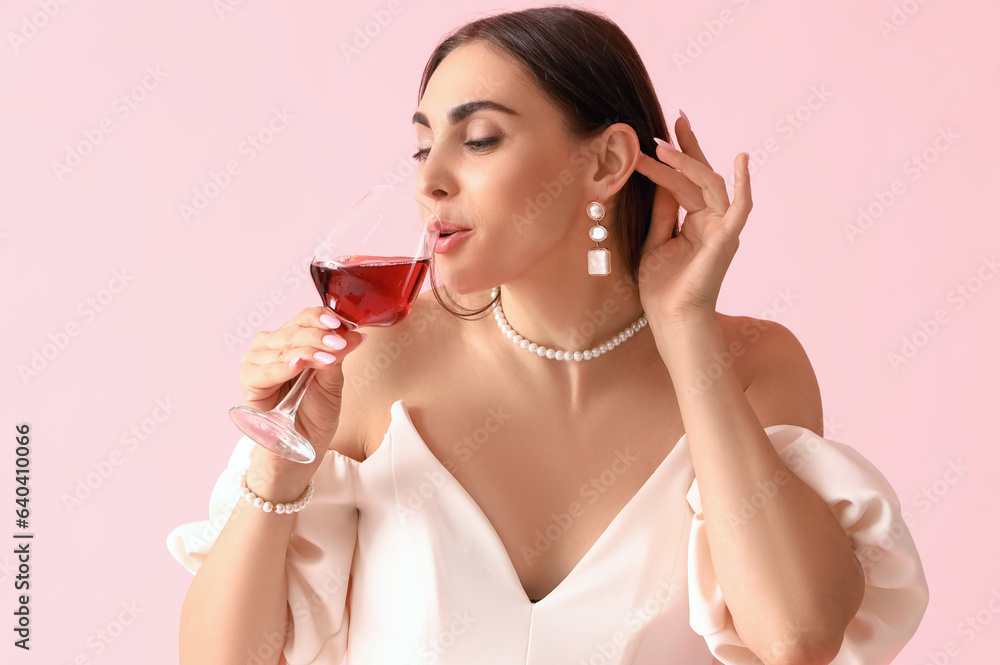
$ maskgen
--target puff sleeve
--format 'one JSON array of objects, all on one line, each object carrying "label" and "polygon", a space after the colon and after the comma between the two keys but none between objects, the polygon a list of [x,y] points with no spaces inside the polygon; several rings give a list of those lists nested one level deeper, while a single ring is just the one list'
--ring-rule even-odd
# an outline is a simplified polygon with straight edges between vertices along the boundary
[{"label": "puff sleeve", "polygon": [[[284,646],[285,661],[290,665],[340,663],[345,655],[349,628],[348,585],[357,538],[358,511],[356,501],[357,461],[336,451],[329,451],[313,477],[314,491],[310,503],[296,514],[286,556],[286,570],[288,578],[288,598],[292,625]],[[237,444],[227,465],[210,494],[208,519],[179,525],[168,535],[167,546],[172,556],[193,574],[198,571],[239,500],[240,475],[249,465],[251,452],[257,444],[244,435]],[[286,516],[274,514],[275,519],[290,519]]]},{"label": "puff sleeve", "polygon": [[[879,665],[888,663],[899,653],[915,632],[923,616],[929,600],[928,588],[920,559],[911,535],[902,518],[899,499],[888,481],[874,465],[852,447],[820,436],[808,429],[792,425],[774,425],[764,429],[786,466],[825,500],[851,540],[853,548],[865,571],[865,594],[860,608],[847,627],[841,649],[831,665]],[[761,662],[741,641],[719,587],[709,551],[699,491],[696,478],[685,495],[693,514],[688,545],[688,574],[690,625],[695,632],[703,636],[712,654],[725,665],[749,665]]]}]

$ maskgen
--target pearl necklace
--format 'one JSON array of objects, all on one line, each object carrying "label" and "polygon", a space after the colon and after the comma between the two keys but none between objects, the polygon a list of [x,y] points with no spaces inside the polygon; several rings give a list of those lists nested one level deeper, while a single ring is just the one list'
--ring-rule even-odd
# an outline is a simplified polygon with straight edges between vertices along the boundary
[{"label": "pearl necklace", "polygon": [[[587,360],[598,357],[617,347],[632,336],[648,323],[645,314],[623,331],[605,343],[588,350],[575,352],[551,349],[529,341],[519,334],[510,326],[505,317],[499,299],[493,307],[495,318],[501,331],[513,342],[521,348],[537,354],[539,356],[557,360],[572,360],[576,361]],[[494,287],[491,293],[495,300],[499,294],[499,287]]]}]

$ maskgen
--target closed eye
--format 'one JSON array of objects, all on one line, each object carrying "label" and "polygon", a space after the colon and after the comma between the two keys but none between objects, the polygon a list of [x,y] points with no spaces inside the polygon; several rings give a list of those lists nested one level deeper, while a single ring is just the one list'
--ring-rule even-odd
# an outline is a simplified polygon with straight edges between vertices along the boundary
[{"label": "closed eye", "polygon": [[[484,139],[469,141],[464,144],[468,146],[475,152],[492,146],[499,142],[501,136],[495,136]],[[425,148],[419,150],[412,155],[413,159],[419,162],[426,160],[430,150],[429,148]]]}]

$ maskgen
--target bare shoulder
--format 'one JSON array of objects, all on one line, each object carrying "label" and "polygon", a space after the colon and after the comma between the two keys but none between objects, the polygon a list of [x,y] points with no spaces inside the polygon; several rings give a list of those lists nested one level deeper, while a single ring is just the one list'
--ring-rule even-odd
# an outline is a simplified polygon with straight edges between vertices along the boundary
[{"label": "bare shoulder", "polygon": [[[372,432],[384,430],[383,424],[387,424],[391,404],[401,394],[400,390],[414,377],[420,375],[420,363],[428,362],[427,353],[443,346],[442,335],[450,334],[447,313],[436,300],[432,292],[428,291],[419,295],[414,301],[408,315],[394,325],[386,327],[367,327],[362,330],[368,334],[368,339],[345,358],[342,365],[344,376],[344,388],[340,428],[343,432],[343,447],[352,451],[351,456],[362,461],[378,443],[370,440]],[[339,430],[335,441],[342,437]]]},{"label": "bare shoulder", "polygon": [[822,436],[822,404],[817,377],[807,353],[795,334],[785,326],[774,321],[746,316],[717,315],[723,328],[727,348],[738,360],[739,372],[744,385],[744,391],[763,427],[779,424],[792,424],[807,428]]},{"label": "bare shoulder", "polygon": [[739,354],[743,367],[751,380],[760,379],[778,369],[786,368],[790,364],[809,363],[808,358],[802,345],[792,331],[778,322],[746,316],[717,315],[724,332],[727,346],[734,355]]}]

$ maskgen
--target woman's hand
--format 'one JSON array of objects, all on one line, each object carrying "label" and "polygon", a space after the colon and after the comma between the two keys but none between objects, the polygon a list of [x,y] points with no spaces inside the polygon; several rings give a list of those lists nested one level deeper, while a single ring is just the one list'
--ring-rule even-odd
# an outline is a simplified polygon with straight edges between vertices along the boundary
[{"label": "woman's hand", "polygon": [[245,404],[262,411],[273,409],[290,389],[293,382],[307,366],[317,370],[299,405],[295,420],[296,429],[312,444],[319,460],[326,453],[338,426],[344,381],[341,365],[344,358],[363,342],[362,333],[351,330],[325,306],[305,308],[275,331],[260,331],[253,336],[251,349],[242,356],[239,383]]},{"label": "woman's hand", "polygon": [[[739,246],[739,236],[752,207],[747,154],[741,152],[734,161],[735,199],[730,205],[724,178],[711,168],[685,118],[676,121],[675,130],[682,151],[658,146],[656,152],[661,162],[641,152],[634,168],[657,184],[649,233],[642,249],[638,286],[642,305],[651,327],[676,327],[691,323],[714,322],[716,305],[723,278]],[[680,206],[688,212],[677,238],[669,238]]]}]

